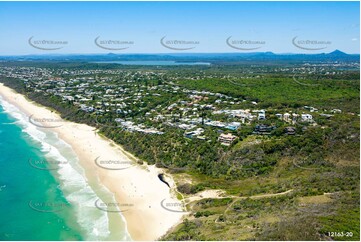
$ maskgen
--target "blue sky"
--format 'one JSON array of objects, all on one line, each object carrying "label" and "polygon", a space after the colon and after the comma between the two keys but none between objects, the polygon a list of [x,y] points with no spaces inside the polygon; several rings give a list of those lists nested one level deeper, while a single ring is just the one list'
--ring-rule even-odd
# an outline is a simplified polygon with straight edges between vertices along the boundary
[{"label": "blue sky", "polygon": [[[207,52],[211,53],[220,52],[251,52],[232,48],[226,44],[226,39],[231,36],[231,40],[259,41],[263,44],[249,45],[246,47],[258,47],[257,51],[271,51],[277,53],[311,53],[330,52],[336,49],[349,53],[359,53],[360,25],[359,2],[0,2],[0,55],[80,53],[152,53]],[[66,41],[60,50],[41,50],[33,47],[27,42],[32,35],[34,40]],[[99,36],[99,40],[130,41],[127,49],[114,51],[99,48],[93,41]],[[175,50],[164,47],[160,43],[160,39],[165,36],[165,40],[179,40],[192,41],[193,44],[183,45],[180,47],[194,47],[190,50]],[[292,39],[297,36],[297,40],[327,41],[327,44],[312,45],[308,46],[312,48],[323,47],[322,51],[298,48],[292,43]]]}]

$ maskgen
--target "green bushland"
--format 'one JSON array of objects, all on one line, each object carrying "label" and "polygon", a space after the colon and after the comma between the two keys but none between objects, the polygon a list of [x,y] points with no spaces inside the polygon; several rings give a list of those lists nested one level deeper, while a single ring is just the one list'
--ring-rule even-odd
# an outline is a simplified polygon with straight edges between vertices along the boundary
[{"label": "green bushland", "polygon": [[[178,85],[187,88],[217,92],[236,98],[246,99],[247,102],[239,104],[236,108],[266,108],[268,114],[283,113],[292,110],[299,113],[304,112],[303,105],[314,106],[320,110],[337,108],[343,111],[327,119],[313,112],[317,126],[301,123],[295,125],[297,135],[285,135],[283,129],[289,125],[271,117],[261,123],[278,126],[270,135],[264,136],[252,134],[256,124],[261,122],[256,121],[235,131],[219,130],[229,132],[240,137],[229,147],[220,145],[217,140],[219,132],[209,127],[203,126],[207,140],[190,139],[184,138],[184,131],[170,127],[160,122],[151,122],[144,117],[145,113],[163,103],[168,105],[186,97],[181,93],[166,93],[161,96],[145,97],[142,104],[130,107],[134,111],[131,116],[123,117],[112,112],[100,118],[93,113],[85,113],[69,103],[47,93],[36,93],[26,88],[22,81],[9,78],[0,78],[2,82],[35,101],[59,112],[63,118],[76,122],[89,124],[100,129],[100,134],[110,138],[143,161],[161,167],[182,168],[168,170],[180,178],[177,188],[186,196],[208,189],[221,189],[233,197],[215,199],[208,198],[188,204],[192,213],[185,220],[161,239],[168,240],[322,240],[331,239],[326,232],[353,232],[353,237],[343,237],[331,238],[337,240],[359,240],[359,158],[360,154],[359,85],[359,75],[352,72],[315,80],[312,75],[299,80],[306,84],[320,84],[312,87],[298,84],[290,74],[262,74],[261,79],[256,77],[241,79],[236,76],[232,82],[224,79],[207,77],[196,80],[175,80]],[[164,132],[164,135],[146,135],[136,132],[131,132],[116,127],[115,118],[128,118],[137,123],[144,123]],[[224,70],[218,66],[208,73],[236,73],[239,67],[228,67]],[[228,117],[220,115],[214,116],[207,110],[198,114],[207,118],[227,121]],[[190,68],[176,72],[167,70],[170,74],[182,76],[182,71],[191,76],[195,70]],[[314,203],[304,204],[297,201],[301,198],[315,198]],[[163,85],[162,80],[147,81],[147,85]],[[324,203],[317,200],[318,196],[330,196],[330,200]],[[265,198],[251,198],[262,194],[275,194]],[[183,182],[182,175],[191,176],[191,181]],[[108,127],[100,124],[98,120],[108,120],[103,123],[114,127]],[[211,98],[201,104],[211,103],[215,100]],[[176,122],[179,114],[175,112],[173,118]],[[250,105],[250,101],[258,102],[257,106]],[[275,195],[293,189],[285,195]],[[146,81],[139,80],[138,87]]]}]

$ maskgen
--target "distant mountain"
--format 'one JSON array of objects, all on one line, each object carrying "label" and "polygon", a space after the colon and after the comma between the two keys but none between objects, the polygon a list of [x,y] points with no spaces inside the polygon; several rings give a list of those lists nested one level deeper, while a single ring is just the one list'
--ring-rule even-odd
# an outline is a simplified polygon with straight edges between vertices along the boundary
[{"label": "distant mountain", "polygon": [[346,53],[336,49],[336,50],[327,54],[329,56],[339,56],[337,57],[342,56],[344,57],[349,55],[347,54]]},{"label": "distant mountain", "polygon": [[284,63],[323,62],[333,62],[337,61],[350,62],[360,62],[360,54],[347,54],[339,50],[328,53],[314,54],[276,54],[272,52],[254,52],[246,53],[242,52],[238,53],[178,53],[156,54],[118,54],[114,53],[100,54],[62,54],[34,55],[12,56],[0,56],[0,60],[5,61],[56,61],[79,62],[119,61],[166,61],[189,62],[207,62],[215,64],[241,64],[253,63],[280,64]]}]

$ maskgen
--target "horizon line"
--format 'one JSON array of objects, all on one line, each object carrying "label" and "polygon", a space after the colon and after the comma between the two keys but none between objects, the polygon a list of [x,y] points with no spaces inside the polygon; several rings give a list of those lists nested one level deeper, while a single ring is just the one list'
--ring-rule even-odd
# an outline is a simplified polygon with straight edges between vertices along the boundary
[{"label": "horizon line", "polygon": [[208,54],[251,54],[270,53],[276,55],[312,55],[329,54],[338,51],[348,55],[360,55],[360,53],[347,53],[338,49],[329,52],[313,53],[308,53],[286,52],[274,52],[270,51],[256,52],[191,52],[175,53],[167,52],[161,53],[163,52],[143,53],[139,52],[129,53],[116,53],[112,52],[104,53],[44,53],[20,54],[0,55],[0,57],[13,57],[34,56],[47,56],[51,55],[55,56],[84,55],[111,55],[109,54],[116,55],[176,55],[197,54],[201,55]]}]

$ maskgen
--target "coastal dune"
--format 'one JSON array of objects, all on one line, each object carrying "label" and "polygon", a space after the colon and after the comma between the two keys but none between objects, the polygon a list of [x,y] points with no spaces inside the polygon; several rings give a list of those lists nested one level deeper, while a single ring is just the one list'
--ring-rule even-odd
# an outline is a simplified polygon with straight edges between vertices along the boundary
[{"label": "coastal dune", "polygon": [[[164,200],[169,204],[178,204],[180,203],[167,185],[159,180],[158,174],[163,173],[162,169],[158,168],[153,165],[140,165],[136,163],[136,158],[130,154],[123,150],[123,148],[110,140],[102,137],[96,132],[95,128],[87,125],[62,120],[57,113],[26,99],[24,96],[5,86],[0,83],[0,95],[8,102],[16,106],[33,120],[42,126],[56,133],[58,137],[70,145],[78,157],[80,164],[83,168],[87,179],[93,182],[99,182],[107,188],[115,197],[117,206],[120,210],[126,221],[127,229],[133,240],[156,240],[163,235],[172,227],[180,222],[182,217],[185,213],[168,209],[164,205]],[[172,188],[175,185],[173,180],[167,175],[167,181]]]}]

